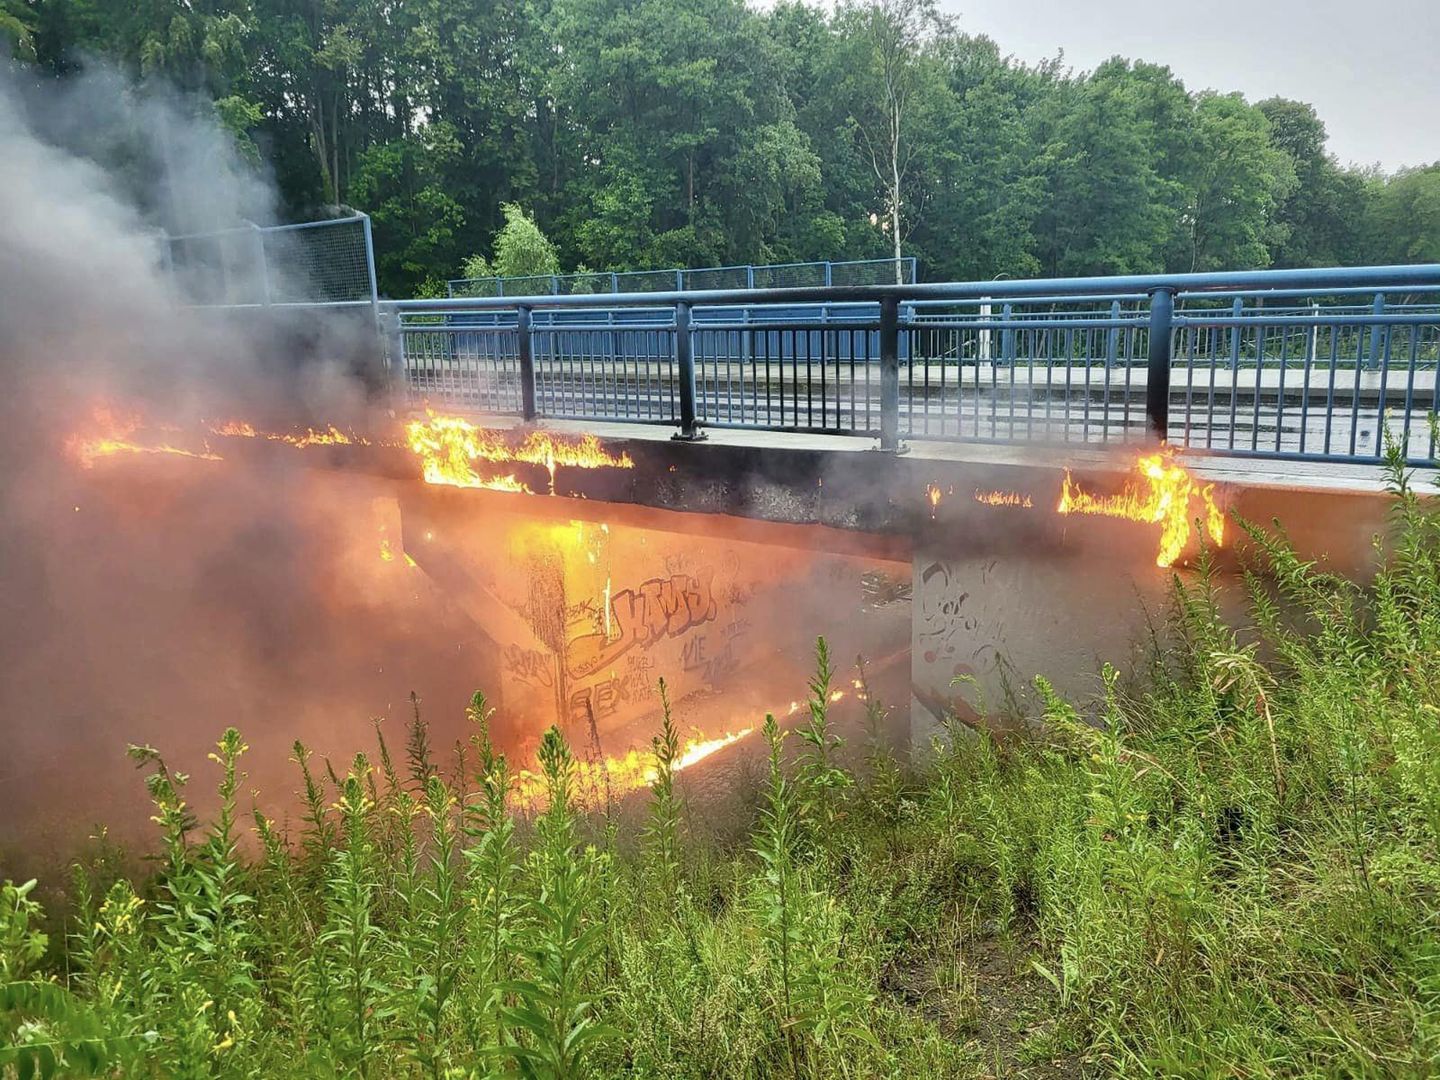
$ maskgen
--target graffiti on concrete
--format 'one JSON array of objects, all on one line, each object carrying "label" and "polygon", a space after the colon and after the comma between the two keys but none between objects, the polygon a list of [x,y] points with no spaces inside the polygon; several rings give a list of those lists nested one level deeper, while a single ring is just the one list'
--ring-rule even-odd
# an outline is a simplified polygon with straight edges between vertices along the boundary
[{"label": "graffiti on concrete", "polygon": [[957,636],[972,632],[976,627],[976,620],[964,610],[970,595],[968,591],[962,591],[952,580],[951,568],[943,562],[935,561],[923,568],[920,575],[921,592],[919,637],[926,663],[954,660],[958,655]]},{"label": "graffiti on concrete", "polygon": [[679,637],[695,627],[714,620],[719,609],[712,588],[714,573],[712,569],[700,569],[694,575],[680,574],[647,580],[637,588],[622,590],[612,597],[610,635],[603,631],[582,636],[570,642],[567,654],[567,666],[572,677],[583,678],[611,664],[637,646],[647,648],[665,639]]},{"label": "graffiti on concrete", "polygon": [[919,573],[916,618],[916,646],[925,664],[940,664],[952,674],[980,674],[999,665],[1005,629],[1002,612],[1008,600],[997,605],[996,563],[991,561],[978,566],[967,564],[963,581],[960,566],[937,559],[923,566]]},{"label": "graffiti on concrete", "polygon": [[505,646],[502,652],[502,657],[505,673],[529,685],[548,688],[554,685],[554,662],[552,657],[537,649],[525,649],[513,643]]},{"label": "graffiti on concrete", "polygon": [[681,669],[688,673],[696,673],[704,684],[713,684],[734,673],[740,667],[740,645],[750,626],[749,620],[738,619],[723,626],[718,633],[702,633],[693,635],[686,640],[681,650]]},{"label": "graffiti on concrete", "polygon": [[656,675],[653,661],[646,656],[633,654],[627,658],[626,669],[623,673],[613,673],[597,682],[577,688],[570,694],[566,705],[567,715],[572,722],[584,722],[591,719],[604,720],[616,714],[627,704],[642,704],[652,699],[655,693]]}]

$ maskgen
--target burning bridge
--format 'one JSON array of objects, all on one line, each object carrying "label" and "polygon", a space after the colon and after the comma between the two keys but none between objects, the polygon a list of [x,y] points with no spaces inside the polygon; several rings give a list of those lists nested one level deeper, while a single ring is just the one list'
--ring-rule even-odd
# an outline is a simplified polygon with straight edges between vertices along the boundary
[{"label": "burning bridge", "polygon": [[[1044,671],[1073,687],[1103,659],[1122,660],[1163,603],[1170,565],[1194,558],[1201,540],[1224,549],[1227,510],[1258,522],[1280,517],[1302,548],[1340,563],[1363,558],[1378,512],[1376,464],[1390,442],[1415,466],[1433,464],[1440,336],[1440,266],[1425,266],[867,287],[415,301],[392,305],[389,324],[391,383],[404,407],[481,413],[599,437],[628,464],[581,494],[666,508],[816,525],[809,542],[849,546],[861,534],[911,565],[913,714],[922,728],[954,700],[949,685],[957,674],[977,677],[993,710],[1028,674]],[[463,486],[508,488],[517,477],[439,418],[412,427],[412,445],[427,456],[427,479]]]},{"label": "burning bridge", "polygon": [[[735,688],[819,631],[837,637],[841,656],[863,652],[901,673],[915,735],[923,737],[945,711],[1000,716],[1035,672],[1083,696],[1104,659],[1125,664],[1163,609],[1173,572],[1208,552],[1222,570],[1233,563],[1233,519],[1282,520],[1301,552],[1340,567],[1369,557],[1369,538],[1384,516],[1376,464],[1390,443],[1417,467],[1433,463],[1440,332],[1440,265],[1026,282],[420,300],[380,304],[393,424],[271,432],[232,419],[178,435],[107,417],[71,443],[77,461],[153,452],[215,460],[266,449],[394,480],[394,508],[378,523],[381,560],[411,563],[484,630],[507,708],[605,729],[654,713],[649,689],[658,675],[695,701]],[[744,736],[750,723],[711,722],[695,752]],[[741,710],[793,708],[758,696]]]}]

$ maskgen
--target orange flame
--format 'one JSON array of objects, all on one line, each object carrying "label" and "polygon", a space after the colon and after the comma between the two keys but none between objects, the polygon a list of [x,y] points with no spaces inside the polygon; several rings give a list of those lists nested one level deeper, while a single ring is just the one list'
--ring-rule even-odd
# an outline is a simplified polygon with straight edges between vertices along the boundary
[{"label": "orange flame", "polygon": [[[608,792],[613,796],[620,796],[647,787],[653,783],[657,775],[652,749],[631,749],[624,754],[605,758],[597,762],[579,761],[575,763],[575,791],[582,802]],[[755,728],[751,726],[710,739],[693,739],[686,742],[680,754],[671,765],[675,772],[681,771],[740,741],[754,732]],[[522,805],[535,805],[543,801],[543,778],[529,770],[521,770],[515,780],[515,796]]]},{"label": "orange flame", "polygon": [[[575,766],[575,789],[581,802],[603,799],[607,791],[614,798],[650,786],[657,776],[651,748],[641,748],[595,761],[576,761]],[[756,729],[753,725],[709,739],[698,737],[687,741],[673,765],[675,771],[682,771],[753,734]],[[535,806],[543,802],[543,779],[532,770],[521,770],[515,781],[515,795],[520,805]],[[784,708],[768,710],[781,720],[792,717],[809,707],[809,699],[792,701]],[[842,689],[833,689],[826,700],[832,704],[846,698],[850,692]],[[860,682],[855,680],[858,691]]]},{"label": "orange flame", "polygon": [[260,438],[271,441],[279,441],[298,448],[304,448],[316,445],[371,445],[369,440],[352,432],[343,431],[332,424],[320,431],[307,427],[304,433],[296,434],[258,430],[249,422],[232,420],[219,423],[208,424],[208,428],[213,434],[230,437]]},{"label": "orange flame", "polygon": [[[936,511],[942,499],[943,495],[941,488],[933,481],[927,484],[925,494],[926,498],[930,505],[930,515],[933,521],[936,517]],[[953,495],[953,488],[950,488],[948,493]]]},{"label": "orange flame", "polygon": [[223,460],[205,444],[199,450],[175,445],[169,441],[151,441],[143,439],[139,434],[142,429],[141,421],[135,416],[121,417],[102,404],[91,411],[98,434],[89,435],[72,435],[66,442],[66,450],[83,468],[93,468],[97,459],[122,454],[164,454],[214,461]]},{"label": "orange flame", "polygon": [[1200,486],[1185,468],[1175,463],[1168,452],[1141,456],[1135,466],[1138,475],[1127,479],[1120,493],[1113,495],[1096,495],[1083,491],[1066,468],[1058,510],[1062,514],[1096,514],[1161,525],[1161,534],[1156,566],[1168,567],[1178,559],[1190,543],[1193,518],[1200,516],[1192,511],[1192,502],[1198,500],[1203,511],[1207,533],[1214,544],[1221,545],[1224,540],[1224,515],[1213,499],[1214,484]]},{"label": "orange flame", "polygon": [[974,499],[981,504],[998,507],[1032,508],[1033,503],[1030,495],[1023,493],[997,490],[993,491],[982,491],[977,489],[974,493]]},{"label": "orange flame", "polygon": [[[479,475],[473,466],[477,462],[536,464],[545,468],[549,476],[550,493],[554,494],[556,468],[561,465],[588,469],[605,468],[631,469],[635,464],[626,452],[617,456],[607,451],[593,434],[570,438],[539,430],[529,431],[517,445],[512,445],[503,432],[481,428],[462,418],[429,413],[426,419],[410,421],[406,428],[408,445],[421,460],[426,483],[464,487],[491,487],[492,483]],[[499,490],[527,490],[511,477],[504,478],[510,485]]]}]

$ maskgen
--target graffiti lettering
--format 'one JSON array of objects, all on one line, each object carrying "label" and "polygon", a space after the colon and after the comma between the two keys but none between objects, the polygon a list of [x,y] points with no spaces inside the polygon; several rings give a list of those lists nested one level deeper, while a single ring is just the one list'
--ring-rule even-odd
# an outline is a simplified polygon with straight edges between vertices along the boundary
[{"label": "graffiti lettering", "polygon": [[653,691],[653,682],[641,672],[632,672],[623,676],[616,676],[593,685],[578,688],[571,694],[567,703],[568,717],[573,724],[588,721],[591,712],[596,720],[603,720],[615,714],[626,703],[640,701]]},{"label": "graffiti lettering", "polygon": [[687,672],[698,671],[703,683],[714,684],[740,667],[735,643],[737,638],[727,626],[722,633],[722,639],[717,652],[707,635],[698,635],[686,641],[682,649],[682,670]]},{"label": "graffiti lettering", "polygon": [[719,609],[712,591],[713,570],[701,570],[695,576],[680,574],[647,580],[636,589],[626,589],[614,595],[611,602],[612,632],[608,637],[603,633],[586,635],[572,640],[567,653],[571,676],[582,678],[610,664],[636,646],[649,647],[663,639],[677,637],[693,627],[714,620]]},{"label": "graffiti lettering", "polygon": [[934,562],[921,571],[921,613],[920,636],[925,647],[923,655],[926,662],[954,659],[958,651],[955,639],[957,634],[973,632],[978,625],[975,618],[965,613],[964,608],[970,594],[953,587],[950,568],[941,562]]},{"label": "graffiti lettering", "polygon": [[554,667],[552,659],[541,651],[533,649],[521,649],[518,645],[511,644],[506,646],[502,653],[503,664],[506,672],[521,681],[535,686],[552,687],[554,682]]}]

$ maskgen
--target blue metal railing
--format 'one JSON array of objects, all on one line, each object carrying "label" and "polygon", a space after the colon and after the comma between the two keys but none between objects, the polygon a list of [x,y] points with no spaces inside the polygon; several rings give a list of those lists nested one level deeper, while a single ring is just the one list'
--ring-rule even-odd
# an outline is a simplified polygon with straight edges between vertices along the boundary
[{"label": "blue metal railing", "polygon": [[639,271],[595,272],[517,277],[458,278],[447,281],[448,297],[511,297],[537,295],[582,295],[730,289],[744,290],[815,286],[820,287],[891,284],[897,281],[897,265],[901,281],[911,284],[916,282],[917,266],[915,257],[830,262],[820,261],[757,265],[750,264],[689,269],[680,268]]},{"label": "blue metal railing", "polygon": [[865,435],[894,450],[906,439],[1101,444],[1154,440],[1211,452],[1320,460],[1374,461],[1390,435],[1414,464],[1434,461],[1437,368],[1440,364],[1440,265],[999,282],[447,299],[392,304],[392,370],[412,402],[512,414],[677,424],[688,438],[706,425]]}]

